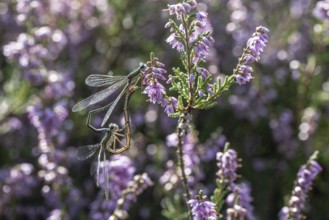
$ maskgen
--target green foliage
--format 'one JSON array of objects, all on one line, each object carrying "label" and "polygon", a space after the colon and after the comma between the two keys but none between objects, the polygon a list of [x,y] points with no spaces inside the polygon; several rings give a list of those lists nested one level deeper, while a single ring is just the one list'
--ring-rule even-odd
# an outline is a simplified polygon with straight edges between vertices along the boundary
[{"label": "green foliage", "polygon": [[216,205],[216,210],[218,217],[218,219],[222,219],[222,215],[220,214],[222,211],[223,207],[225,203],[225,198],[227,195],[229,191],[227,189],[227,184],[226,184],[219,180],[221,179],[216,179],[216,184],[217,186],[215,190],[214,191],[213,195],[210,197],[211,201],[215,203]]},{"label": "green foliage", "polygon": [[162,215],[168,219],[169,220],[175,219],[176,220],[186,220],[188,217],[188,213],[184,204],[182,204],[180,195],[175,194],[171,197],[169,196],[163,199],[162,203],[163,205]]}]

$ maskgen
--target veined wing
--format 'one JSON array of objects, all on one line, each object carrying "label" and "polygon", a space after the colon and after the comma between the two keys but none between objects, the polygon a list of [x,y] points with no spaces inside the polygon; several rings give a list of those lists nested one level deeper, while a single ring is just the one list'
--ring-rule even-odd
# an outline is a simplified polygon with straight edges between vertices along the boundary
[{"label": "veined wing", "polygon": [[104,168],[106,164],[106,162],[110,156],[110,154],[103,148],[102,147],[98,153],[98,156],[94,158],[94,162],[93,162],[90,170],[90,174],[96,179],[97,186],[99,186],[103,187],[104,181],[106,179],[102,179],[103,176],[100,175],[104,175]]},{"label": "veined wing", "polygon": [[94,94],[83,100],[79,102],[75,105],[73,106],[72,111],[75,112],[80,111],[86,108],[91,105],[95,104],[103,100],[109,96],[119,88],[128,82],[128,79],[126,79],[118,82],[107,88]]},{"label": "veined wing", "polygon": [[104,179],[105,181],[104,188],[106,200],[110,199],[109,198],[109,162],[106,156],[106,152],[104,151],[103,155],[104,163]]},{"label": "veined wing", "polygon": [[93,87],[98,87],[109,86],[114,84],[128,77],[126,76],[118,76],[106,75],[96,74],[92,74],[87,77],[85,81],[86,85]]},{"label": "veined wing", "polygon": [[105,115],[102,122],[101,127],[103,127],[109,118],[113,111],[115,107],[123,95],[123,93],[124,95],[129,85],[128,83],[121,92],[113,102],[108,110]]},{"label": "veined wing", "polygon": [[77,154],[77,159],[80,160],[85,160],[93,156],[96,152],[101,146],[100,144],[96,144],[94,145],[90,145],[82,146],[78,147]]}]

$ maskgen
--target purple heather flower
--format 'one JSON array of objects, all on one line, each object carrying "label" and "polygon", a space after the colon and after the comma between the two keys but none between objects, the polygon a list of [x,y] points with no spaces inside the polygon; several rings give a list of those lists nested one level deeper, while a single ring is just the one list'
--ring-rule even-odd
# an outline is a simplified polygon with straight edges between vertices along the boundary
[{"label": "purple heather flower", "polygon": [[59,209],[55,209],[50,212],[50,216],[48,216],[46,220],[58,220],[63,218],[63,214],[65,213],[61,212],[63,211]]},{"label": "purple heather flower", "polygon": [[155,104],[156,103],[163,103],[163,94],[165,94],[165,89],[159,82],[155,81],[154,82],[150,82],[150,84],[144,89],[143,93],[148,95],[149,99],[149,101]]},{"label": "purple heather flower", "polygon": [[[109,187],[111,200],[112,199],[117,199],[121,197],[122,196],[122,192],[127,186],[129,181],[132,179],[135,172],[135,169],[130,158],[122,155],[115,155],[111,157],[110,161],[105,162],[103,161],[101,162],[100,167],[101,167],[100,171],[99,180],[98,178],[99,183],[102,188],[107,187]],[[105,176],[103,173],[105,170],[104,166],[108,166],[108,170],[107,168],[109,179],[109,183],[108,185],[104,184],[106,183]]]},{"label": "purple heather flower", "polygon": [[254,220],[255,218],[255,216],[253,214],[253,209],[254,209],[251,203],[253,199],[252,198],[250,194],[251,188],[250,190],[250,186],[246,183],[242,183],[235,185],[234,189],[231,194],[228,195],[226,199],[226,201],[229,207],[232,208],[236,205],[235,202],[238,201],[237,205],[238,205],[246,211],[244,213],[248,220]]},{"label": "purple heather flower", "polygon": [[210,74],[208,70],[204,68],[201,67],[197,67],[196,69],[201,75],[205,80]]},{"label": "purple heather flower", "polygon": [[[208,14],[204,11],[196,11],[195,13],[196,17],[191,24],[193,28],[188,34],[189,35],[187,40],[192,46],[193,56],[192,60],[194,64],[200,61],[205,61],[205,60],[214,41],[210,35],[212,32],[212,26],[207,18]],[[176,14],[178,22],[182,19],[182,15],[188,15],[194,13],[192,9],[195,9],[197,5],[196,1],[189,1],[182,4],[170,5],[169,8],[169,14],[171,15]],[[187,31],[182,24],[179,25],[179,29],[180,33],[173,32],[167,39],[166,42],[172,46],[172,48],[176,48],[180,52],[186,49],[181,38],[180,40],[181,35],[185,36]],[[164,26],[167,28],[172,27],[171,21]],[[171,31],[177,31],[173,29],[175,28],[171,28]]]},{"label": "purple heather flower", "polygon": [[166,79],[164,75],[168,72],[164,69],[161,67],[164,67],[164,64],[156,60],[156,61],[151,64],[153,66],[148,66],[144,72],[143,73],[143,82],[142,80],[143,85],[148,85],[155,81],[162,80],[162,81],[166,81]]},{"label": "purple heather flower", "polygon": [[[193,32],[191,33],[189,41],[195,44],[194,49],[193,63],[197,63],[199,61],[197,60],[205,61],[206,57],[208,56],[209,50],[214,42],[214,40],[211,36],[210,34],[211,34],[213,30],[211,25],[208,19],[207,18],[207,13],[203,11],[196,12],[196,16],[197,20],[195,22],[196,24]],[[196,42],[194,41],[199,40]]]},{"label": "purple heather flower", "polygon": [[186,15],[191,12],[191,10],[195,9],[197,6],[197,4],[195,0],[190,0],[192,1],[189,1],[182,3],[170,5],[168,5],[169,14],[172,15],[174,15],[175,14],[178,20],[182,18],[181,17],[182,15]]},{"label": "purple heather flower", "polygon": [[207,85],[207,92],[210,94],[214,94],[213,88],[213,84],[209,83]]},{"label": "purple heather flower", "polygon": [[178,144],[178,138],[176,133],[173,133],[169,135],[166,137],[166,145],[169,147],[176,147]]},{"label": "purple heather flower", "polygon": [[[166,70],[162,68],[164,64],[158,61],[157,58],[153,58],[153,60],[149,62],[148,61],[148,65],[147,69],[143,72],[143,78],[142,83],[146,86],[143,92],[143,93],[148,95],[149,99],[150,102],[160,104],[164,109],[165,113],[170,114],[174,113],[178,103],[177,99],[173,97],[167,97],[166,93],[165,88],[162,84],[159,83],[159,80],[166,81],[165,75],[167,72]],[[170,80],[168,80],[167,83],[170,83]]]},{"label": "purple heather flower", "polygon": [[22,164],[18,164],[11,168],[9,175],[4,181],[4,188],[6,188],[7,189],[3,192],[10,194],[10,196],[17,198],[22,197],[27,197],[33,194],[33,189],[38,186],[39,183],[37,178],[34,174],[33,176],[34,170],[33,164],[23,163]]},{"label": "purple heather flower", "polygon": [[191,74],[190,74],[189,78],[189,82],[192,83],[194,82],[195,77],[193,73]]},{"label": "purple heather flower", "polygon": [[165,113],[169,115],[169,114],[173,114],[175,111],[173,105],[169,104],[165,107],[164,111]]},{"label": "purple heather flower", "polygon": [[149,187],[153,185],[153,183],[149,177],[147,173],[144,173],[140,175],[135,175],[133,179],[128,183],[127,187],[124,191],[124,193],[128,193],[127,198],[128,199],[135,202],[137,198],[138,194],[139,195]]},{"label": "purple heather flower", "polygon": [[175,48],[178,50],[176,51],[182,52],[184,50],[184,46],[182,42],[180,40],[177,34],[176,33],[172,33],[166,40],[167,43],[171,45],[173,49]]},{"label": "purple heather flower", "polygon": [[267,33],[270,31],[266,28],[261,26],[256,27],[256,31],[248,41],[247,46],[243,55],[243,57],[241,57],[238,65],[239,65],[238,69],[235,71],[237,72],[236,76],[236,80],[239,85],[242,85],[248,82],[253,78],[251,74],[253,70],[249,65],[256,61],[258,62],[260,59],[260,54],[262,53],[268,42],[268,37]]},{"label": "purple heather flower", "polygon": [[305,205],[308,193],[311,189],[312,184],[315,178],[322,170],[321,166],[314,160],[316,156],[317,152],[311,157],[308,162],[299,169],[292,193],[288,205],[282,208],[280,214],[279,213],[280,220],[285,220],[292,219],[299,220],[303,219],[302,211]]},{"label": "purple heather flower", "polygon": [[243,64],[248,65],[253,63],[257,60],[256,59],[253,55],[249,54],[248,54],[244,56]]},{"label": "purple heather flower", "polygon": [[229,220],[234,219],[238,219],[240,220],[245,219],[245,218],[247,214],[247,210],[239,205],[238,204],[234,204],[233,207],[227,209],[226,214],[227,212],[227,216]]},{"label": "purple heather flower", "polygon": [[133,179],[128,183],[127,188],[123,191],[123,195],[122,196],[117,202],[117,206],[115,210],[113,212],[109,220],[124,219],[128,218],[128,214],[126,210],[129,206],[131,202],[136,202],[137,196],[139,195],[145,190],[149,187],[153,185],[153,183],[149,177],[146,173],[144,173],[140,175],[135,175]]},{"label": "purple heather flower", "polygon": [[200,98],[204,95],[203,94],[202,90],[199,90],[198,93],[199,98]]},{"label": "purple heather flower", "polygon": [[215,211],[216,206],[215,203],[208,201],[201,200],[197,199],[192,199],[188,201],[188,203],[192,209],[191,211],[193,216],[193,220],[215,220],[217,219],[216,210]]},{"label": "purple heather flower", "polygon": [[161,68],[153,67],[152,70],[153,70],[152,72],[153,78],[158,79],[165,81],[166,81],[166,77],[165,79],[164,74],[168,73],[167,72],[166,70]]},{"label": "purple heather flower", "polygon": [[65,105],[65,103],[59,103],[55,105],[53,109],[48,108],[44,109],[40,108],[42,107],[37,105],[35,106],[29,106],[27,109],[31,123],[37,128],[40,133],[41,129],[43,134],[43,132],[49,137],[51,137],[57,134],[62,123],[66,118],[68,115],[67,109],[62,105]]},{"label": "purple heather flower", "polygon": [[266,38],[262,39],[259,37],[263,35],[256,35],[254,36],[248,40],[247,45],[248,49],[249,49],[252,56],[254,56],[255,60],[258,61],[260,60],[260,55],[263,51],[266,45],[267,41],[268,40],[264,41],[265,39]]},{"label": "purple heather flower", "polygon": [[216,156],[217,161],[218,161],[217,165],[219,169],[217,173],[217,175],[222,183],[227,183],[233,190],[234,188],[234,181],[236,180],[237,176],[236,170],[239,167],[237,153],[232,149],[228,149],[227,151],[223,152],[218,152]]},{"label": "purple heather flower", "polygon": [[118,198],[114,199],[105,200],[103,194],[101,193],[99,193],[96,198],[90,205],[89,219],[94,220],[101,220],[108,219],[111,214],[115,209],[117,205],[117,199]]},{"label": "purple heather flower", "polygon": [[250,66],[242,65],[239,68],[238,73],[239,73],[236,77],[236,79],[239,85],[240,85],[244,84],[248,82],[252,79],[253,79],[252,75],[250,74],[254,71],[253,70]]},{"label": "purple heather flower", "polygon": [[313,15],[318,18],[324,20],[328,20],[329,18],[329,1],[327,0],[323,0],[325,1],[318,1],[314,9],[313,10]]}]

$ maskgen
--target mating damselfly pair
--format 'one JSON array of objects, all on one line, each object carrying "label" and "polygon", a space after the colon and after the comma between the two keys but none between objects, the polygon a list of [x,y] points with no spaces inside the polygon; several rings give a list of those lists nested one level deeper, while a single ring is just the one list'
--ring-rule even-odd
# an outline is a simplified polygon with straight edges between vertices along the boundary
[{"label": "mating damselfly pair", "polygon": [[[80,111],[92,105],[97,104],[113,94],[114,92],[123,87],[121,91],[114,101],[100,108],[89,111],[87,119],[87,126],[97,133],[104,133],[100,143],[91,145],[82,146],[78,147],[77,156],[79,160],[84,160],[94,156],[98,152],[97,157],[94,158],[95,162],[91,169],[91,174],[96,175],[97,185],[99,185],[100,171],[101,162],[107,163],[108,156],[111,154],[119,154],[130,148],[131,142],[131,136],[129,115],[128,108],[129,97],[134,93],[137,88],[136,84],[138,83],[141,77],[141,72],[146,69],[146,64],[141,63],[138,68],[130,73],[126,76],[114,76],[111,74],[106,75],[94,74],[87,77],[85,81],[86,85],[93,87],[108,87],[105,89],[100,91],[77,103],[72,109],[73,112]],[[120,128],[116,123],[109,123],[109,127],[104,127],[104,126],[110,117],[115,107],[125,94],[124,108],[123,110],[125,119],[124,128]],[[98,112],[108,109],[102,121],[100,128],[97,128],[92,125],[92,115]],[[105,193],[107,199],[109,192],[108,181],[109,183],[108,168],[106,164],[105,164],[103,172],[106,186],[103,186]]]}]

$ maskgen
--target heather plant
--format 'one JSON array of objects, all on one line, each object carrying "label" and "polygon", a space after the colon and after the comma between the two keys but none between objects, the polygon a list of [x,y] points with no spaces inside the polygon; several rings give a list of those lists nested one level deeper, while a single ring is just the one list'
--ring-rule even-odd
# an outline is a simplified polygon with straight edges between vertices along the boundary
[{"label": "heather plant", "polygon": [[[247,0],[199,1],[122,1],[88,0],[58,1],[2,0],[0,4],[1,55],[0,60],[0,219],[233,219],[325,219],[329,214],[327,209],[329,192],[327,174],[328,157],[326,153],[328,144],[328,62],[328,1],[305,0],[256,2]],[[93,162],[77,160],[77,147],[101,142],[101,137],[86,126],[86,113],[71,113],[72,106],[82,98],[95,94],[94,89],[85,85],[84,80],[91,74],[124,75],[137,67],[140,61],[147,65],[129,101],[131,148],[118,155],[110,155],[106,161],[101,161],[98,181],[90,173]],[[122,101],[113,110],[108,122],[124,128],[126,118]],[[98,112],[91,124],[102,126],[103,114]],[[108,200],[104,195],[105,187],[109,194]],[[104,105],[111,104],[111,97]]]}]

